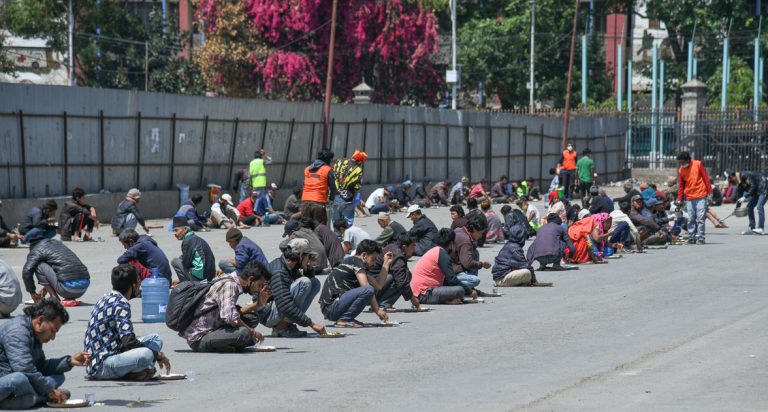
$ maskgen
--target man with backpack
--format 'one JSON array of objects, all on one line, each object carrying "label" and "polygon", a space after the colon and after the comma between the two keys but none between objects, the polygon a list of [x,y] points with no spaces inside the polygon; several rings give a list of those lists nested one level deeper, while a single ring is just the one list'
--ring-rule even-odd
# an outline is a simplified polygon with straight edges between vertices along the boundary
[{"label": "man with backpack", "polygon": [[[208,352],[229,353],[242,351],[244,348],[263,341],[262,334],[244,322],[240,317],[264,306],[272,296],[267,283],[271,276],[266,268],[260,262],[252,261],[242,271],[221,275],[215,282],[185,285],[186,289],[174,290],[169,300],[166,322],[170,329],[184,331],[179,334],[185,339],[192,350],[196,352]],[[258,301],[241,308],[237,306],[238,299],[242,293],[258,294]],[[185,296],[184,290],[189,291],[187,301],[194,302],[194,305],[183,305]],[[183,310],[179,305],[185,306]]]},{"label": "man with backpack", "polygon": [[338,193],[333,200],[332,219],[332,223],[342,219],[346,220],[349,226],[353,225],[355,214],[354,198],[362,186],[363,170],[363,166],[367,157],[367,153],[356,150],[350,158],[338,160],[335,164],[333,170],[336,181]]}]

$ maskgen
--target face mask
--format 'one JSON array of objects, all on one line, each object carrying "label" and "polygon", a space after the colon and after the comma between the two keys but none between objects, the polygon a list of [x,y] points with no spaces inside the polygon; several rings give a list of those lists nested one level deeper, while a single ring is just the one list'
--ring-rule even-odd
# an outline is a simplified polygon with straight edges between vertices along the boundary
[{"label": "face mask", "polygon": [[686,168],[691,164],[689,163],[685,163],[681,165],[682,168]]},{"label": "face mask", "polygon": [[567,146],[567,150],[570,151],[574,150],[573,149],[573,147],[571,146]]}]

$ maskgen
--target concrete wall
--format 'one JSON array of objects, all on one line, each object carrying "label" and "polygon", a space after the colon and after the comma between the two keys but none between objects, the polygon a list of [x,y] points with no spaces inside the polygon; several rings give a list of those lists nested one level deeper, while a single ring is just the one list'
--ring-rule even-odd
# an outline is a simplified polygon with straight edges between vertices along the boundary
[{"label": "concrete wall", "polygon": [[[268,168],[268,179],[286,188],[302,183],[303,169],[313,158],[322,144],[321,104],[205,97],[100,89],[0,84],[0,177],[0,198],[35,198],[66,195],[78,185],[90,193],[122,193],[135,186],[144,191],[174,191],[177,182],[204,189],[209,182],[231,188],[233,173],[248,164],[255,150],[263,146],[275,160]],[[505,113],[451,111],[430,108],[374,105],[333,105],[333,125],[329,143],[338,158],[348,156],[357,148],[368,152],[364,180],[368,185],[429,177],[434,180],[446,178],[455,181],[462,177],[495,179],[503,173],[514,179],[526,177],[548,180],[548,171],[560,157],[561,117],[533,116]],[[590,146],[598,173],[607,180],[619,179],[624,175],[625,117],[578,117],[571,119],[570,136],[579,150]]]}]

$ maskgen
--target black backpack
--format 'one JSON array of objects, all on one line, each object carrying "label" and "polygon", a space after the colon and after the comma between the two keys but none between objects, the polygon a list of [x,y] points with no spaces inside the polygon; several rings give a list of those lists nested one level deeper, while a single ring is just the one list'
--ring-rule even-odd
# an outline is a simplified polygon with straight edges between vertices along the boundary
[{"label": "black backpack", "polygon": [[202,304],[208,292],[213,285],[223,279],[218,279],[212,282],[183,281],[171,290],[166,311],[166,325],[172,330],[177,331],[181,335],[192,323],[196,319],[217,308],[215,306],[204,312],[199,313],[198,309]]}]

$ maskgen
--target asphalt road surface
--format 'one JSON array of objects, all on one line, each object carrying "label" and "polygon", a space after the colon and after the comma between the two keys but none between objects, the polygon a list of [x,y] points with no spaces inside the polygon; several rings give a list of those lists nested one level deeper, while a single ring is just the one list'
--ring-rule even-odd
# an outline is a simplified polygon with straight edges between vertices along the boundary
[{"label": "asphalt road surface", "polygon": [[[390,411],[761,411],[768,410],[768,350],[766,345],[768,318],[768,236],[740,236],[747,219],[730,218],[731,229],[714,229],[708,224],[707,244],[678,246],[614,260],[606,265],[586,265],[576,272],[538,272],[539,281],[555,282],[552,288],[504,288],[502,297],[486,299],[488,303],[458,306],[433,306],[429,313],[393,313],[390,318],[403,324],[399,327],[355,330],[343,339],[267,338],[264,344],[278,346],[278,352],[242,354],[192,354],[184,340],[161,324],[142,324],[140,300],[132,300],[136,334],[160,333],[175,372],[194,371],[195,381],[138,383],[85,381],[83,368],[73,369],[64,385],[77,399],[94,392],[101,411],[141,407],[159,410]],[[103,227],[97,234],[105,239],[104,243],[67,243],[91,269],[92,285],[82,300],[91,305],[110,289],[109,274],[123,248]],[[56,357],[82,350],[83,337],[91,306],[70,308],[71,321],[62,328],[56,340],[45,346],[47,356]],[[269,259],[277,257],[282,225],[243,231],[263,248]],[[211,245],[218,260],[233,255],[224,238],[224,230],[201,234]],[[180,243],[166,230],[151,231],[171,259],[180,254]],[[20,274],[27,249],[0,250],[0,256]],[[447,208],[426,210],[439,227],[450,225]],[[380,232],[374,217],[355,221],[374,236]],[[480,249],[481,259],[491,261],[502,245],[493,245]],[[490,270],[482,270],[480,289],[491,290]],[[322,319],[317,303],[308,312],[314,320]],[[410,229],[411,224],[401,212],[393,217]],[[362,313],[360,321],[376,322],[375,314]],[[731,210],[716,208],[721,217]]]}]

